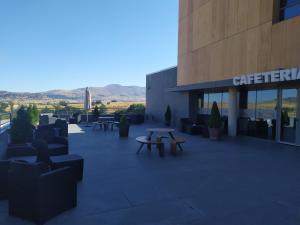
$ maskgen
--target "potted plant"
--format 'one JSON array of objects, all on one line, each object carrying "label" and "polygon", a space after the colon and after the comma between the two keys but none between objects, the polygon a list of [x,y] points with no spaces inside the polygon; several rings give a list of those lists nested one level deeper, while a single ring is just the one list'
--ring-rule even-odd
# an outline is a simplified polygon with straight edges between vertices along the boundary
[{"label": "potted plant", "polygon": [[94,121],[98,121],[99,115],[100,117],[100,112],[98,106],[96,105],[93,111]]},{"label": "potted plant", "polygon": [[124,115],[122,115],[120,119],[119,130],[119,136],[122,137],[128,137],[129,131],[129,123],[127,117]]},{"label": "potted plant", "polygon": [[169,105],[168,104],[165,114],[165,124],[166,126],[170,126],[171,124],[172,115],[171,110]]},{"label": "potted plant", "polygon": [[213,102],[213,107],[212,105],[211,113],[209,121],[209,133],[210,139],[214,140],[218,140],[220,138],[221,134],[221,124],[222,124],[221,120],[221,116],[219,111],[218,106],[216,102]]}]

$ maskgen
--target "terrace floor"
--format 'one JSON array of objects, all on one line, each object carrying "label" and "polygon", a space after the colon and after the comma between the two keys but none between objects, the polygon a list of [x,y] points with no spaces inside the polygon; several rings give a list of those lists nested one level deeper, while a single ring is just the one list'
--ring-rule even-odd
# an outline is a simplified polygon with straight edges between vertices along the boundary
[{"label": "terrace floor", "polygon": [[[186,137],[187,143],[183,145],[185,151],[174,157],[167,152],[165,158],[160,158],[155,150],[151,153],[144,150],[137,157],[135,153],[138,147],[134,137],[146,134],[145,128],[159,126],[154,124],[146,124],[131,127],[129,139],[119,139],[117,131],[111,132],[93,131],[89,128],[81,128],[76,125],[70,125],[69,131],[70,153],[79,154],[85,158],[84,180],[78,185],[78,207],[66,212],[46,223],[52,225],[100,224],[105,225],[218,225],[222,224],[235,225],[289,225],[300,224],[300,149],[265,141],[249,138],[227,138],[219,142],[215,142],[196,136],[179,135]],[[0,224],[24,225],[32,223],[8,216],[7,201],[0,201]]]}]

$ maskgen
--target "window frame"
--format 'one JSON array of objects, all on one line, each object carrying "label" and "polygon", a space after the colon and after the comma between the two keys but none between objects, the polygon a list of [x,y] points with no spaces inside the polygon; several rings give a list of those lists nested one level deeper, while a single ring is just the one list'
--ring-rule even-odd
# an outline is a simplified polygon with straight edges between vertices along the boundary
[{"label": "window frame", "polygon": [[[284,16],[283,11],[284,13],[286,9],[295,7],[296,6],[300,6],[300,0],[294,0],[293,2],[289,3],[288,3],[284,6],[282,6],[283,2],[283,0],[274,0],[273,19],[273,23],[276,23],[288,20],[293,18],[296,17],[297,16],[291,16],[293,17],[288,18],[284,18]],[[300,16],[300,13],[299,11],[299,15],[296,15],[299,16]]]}]

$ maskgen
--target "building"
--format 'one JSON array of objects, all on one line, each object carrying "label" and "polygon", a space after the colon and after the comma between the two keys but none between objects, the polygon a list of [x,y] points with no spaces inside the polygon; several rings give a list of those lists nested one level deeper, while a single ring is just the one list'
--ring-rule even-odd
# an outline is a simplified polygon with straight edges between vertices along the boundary
[{"label": "building", "polygon": [[300,91],[300,0],[180,0],[178,59],[177,84],[172,88],[166,88],[168,92],[181,93],[185,100],[182,106],[188,111],[179,116],[196,118],[200,114],[209,114],[213,101],[217,102],[222,115],[228,118],[228,135],[233,136],[241,134],[263,138],[289,144],[300,145]]}]

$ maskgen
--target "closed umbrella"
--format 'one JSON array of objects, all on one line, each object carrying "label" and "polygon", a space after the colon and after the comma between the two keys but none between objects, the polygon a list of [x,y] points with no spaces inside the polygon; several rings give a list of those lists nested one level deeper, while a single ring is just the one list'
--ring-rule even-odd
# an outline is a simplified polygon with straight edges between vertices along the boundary
[{"label": "closed umbrella", "polygon": [[88,123],[88,109],[89,111],[92,107],[92,100],[91,93],[88,87],[87,87],[85,91],[84,107],[85,111],[86,109],[87,121],[87,125]]}]

